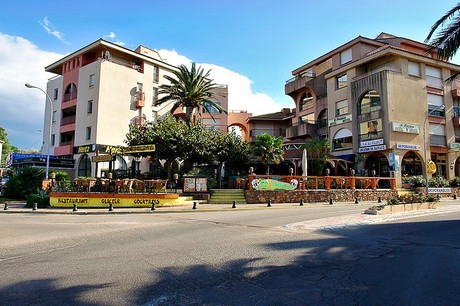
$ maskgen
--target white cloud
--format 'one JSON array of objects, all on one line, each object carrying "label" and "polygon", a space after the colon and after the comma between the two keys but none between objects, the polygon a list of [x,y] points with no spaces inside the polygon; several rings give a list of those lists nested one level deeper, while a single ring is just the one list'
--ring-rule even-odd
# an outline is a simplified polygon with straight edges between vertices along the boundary
[{"label": "white cloud", "polygon": [[114,41],[114,39],[118,36],[113,32],[109,32],[109,34],[103,36],[104,38],[112,41],[113,43],[121,46],[124,47],[126,46],[126,42],[122,41],[118,39]]},{"label": "white cloud", "polygon": [[106,37],[111,38],[115,38],[116,36],[114,32],[110,32],[107,36],[106,34]]},{"label": "white cloud", "polygon": [[55,37],[62,42],[69,44],[71,44],[65,40],[62,32],[56,30],[53,24],[49,21],[47,17],[45,17],[42,22],[39,22],[42,27],[44,28],[47,33]]},{"label": "white cloud", "polygon": [[[266,94],[254,92],[251,86],[252,82],[249,78],[236,72],[230,70],[224,67],[212,64],[202,63],[196,63],[197,65],[202,67],[206,71],[211,70],[211,77],[215,83],[228,85],[229,99],[229,110],[240,110],[247,111],[255,115],[277,112],[281,110],[282,106]],[[167,61],[170,64],[177,66],[182,64],[187,66],[191,65],[192,61],[186,57],[177,53],[177,51],[162,49],[158,51],[163,59]]]},{"label": "white cloud", "polygon": [[30,83],[45,90],[47,79],[54,75],[44,72],[44,67],[64,56],[63,55],[44,51],[39,49],[36,45],[21,37],[0,33],[0,126],[6,129],[8,136],[12,144],[22,149],[27,149],[32,147],[39,148],[41,144],[42,135],[36,130],[43,129],[43,116],[46,99],[44,94],[36,89],[29,89],[24,86],[25,83]]}]

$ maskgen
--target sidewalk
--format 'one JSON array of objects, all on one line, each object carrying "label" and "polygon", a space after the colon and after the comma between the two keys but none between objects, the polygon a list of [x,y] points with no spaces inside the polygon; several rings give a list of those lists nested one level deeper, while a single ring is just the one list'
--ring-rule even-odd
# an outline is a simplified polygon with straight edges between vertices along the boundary
[{"label": "sidewalk", "polygon": [[189,204],[172,206],[167,206],[155,207],[155,210],[144,207],[140,208],[130,207],[115,207],[110,212],[109,207],[103,208],[78,208],[77,211],[73,211],[73,208],[55,208],[51,207],[45,208],[37,208],[37,210],[33,210],[32,208],[24,208],[25,203],[8,203],[8,209],[4,210],[4,204],[0,204],[0,213],[24,213],[47,214],[79,214],[83,215],[92,214],[130,214],[137,213],[141,214],[152,213],[179,213],[204,211],[208,212],[217,211],[252,210],[259,209],[269,209],[310,207],[327,207],[337,205],[361,206],[364,211],[367,207],[379,204],[375,202],[360,202],[359,204],[351,203],[333,203],[332,205],[328,203],[323,202],[321,203],[304,203],[302,207],[299,203],[271,203],[271,207],[268,207],[268,204],[236,204],[234,209],[232,204],[207,204],[197,203],[195,209],[193,208],[193,204]]}]

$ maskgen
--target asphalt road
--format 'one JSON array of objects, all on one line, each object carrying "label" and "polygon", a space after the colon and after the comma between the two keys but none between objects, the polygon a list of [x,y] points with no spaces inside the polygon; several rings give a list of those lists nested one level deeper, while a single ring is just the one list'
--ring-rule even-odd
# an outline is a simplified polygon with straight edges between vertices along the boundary
[{"label": "asphalt road", "polygon": [[[93,215],[25,214],[0,214],[0,305],[460,305],[460,209],[454,209],[428,214],[381,219],[381,223],[371,223],[381,216],[362,216],[363,206],[293,207],[269,209],[157,214],[113,214]],[[460,204],[451,202],[450,207]]]}]

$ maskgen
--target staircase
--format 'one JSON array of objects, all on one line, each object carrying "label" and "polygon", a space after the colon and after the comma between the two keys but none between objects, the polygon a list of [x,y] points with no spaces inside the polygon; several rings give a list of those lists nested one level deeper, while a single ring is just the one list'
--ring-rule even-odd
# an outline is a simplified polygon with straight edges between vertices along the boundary
[{"label": "staircase", "polygon": [[209,200],[209,204],[232,204],[234,200],[235,202],[239,204],[246,204],[246,202],[244,192],[242,189],[215,189],[211,190],[211,195]]}]

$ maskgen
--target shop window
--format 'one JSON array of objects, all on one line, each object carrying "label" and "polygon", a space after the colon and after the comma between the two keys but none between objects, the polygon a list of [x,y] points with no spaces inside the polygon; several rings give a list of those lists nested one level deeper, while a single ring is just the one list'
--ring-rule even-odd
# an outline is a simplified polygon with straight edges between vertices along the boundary
[{"label": "shop window", "polygon": [[382,138],[383,136],[382,121],[381,117],[377,119],[359,123],[360,139],[361,141]]}]

